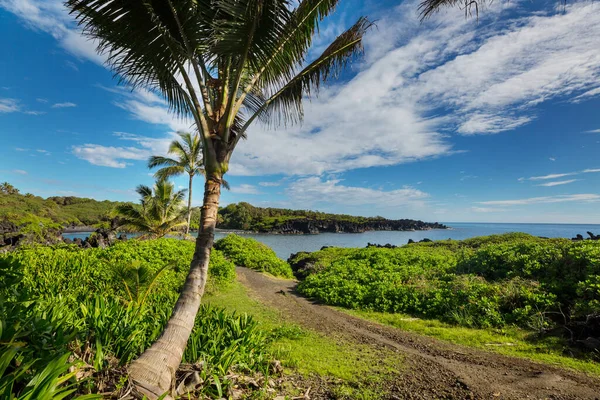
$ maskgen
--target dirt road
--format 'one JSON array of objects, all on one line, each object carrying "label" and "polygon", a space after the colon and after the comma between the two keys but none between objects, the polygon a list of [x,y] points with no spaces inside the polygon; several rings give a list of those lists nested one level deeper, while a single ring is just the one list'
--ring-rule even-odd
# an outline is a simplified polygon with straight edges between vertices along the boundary
[{"label": "dirt road", "polygon": [[341,334],[356,342],[385,348],[402,356],[405,373],[390,384],[390,399],[592,399],[600,399],[600,379],[589,377],[584,374],[456,345],[373,323],[342,313],[327,306],[316,304],[297,294],[295,290],[296,282],[272,278],[246,268],[237,268],[238,280],[247,287],[254,298],[279,310],[291,320],[327,335]]}]

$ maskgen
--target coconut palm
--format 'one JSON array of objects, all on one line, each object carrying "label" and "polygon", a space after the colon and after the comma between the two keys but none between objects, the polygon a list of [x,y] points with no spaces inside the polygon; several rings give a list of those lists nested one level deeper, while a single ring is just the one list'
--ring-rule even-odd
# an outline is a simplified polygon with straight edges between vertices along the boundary
[{"label": "coconut palm", "polygon": [[135,88],[141,87],[162,94],[175,115],[191,116],[201,137],[206,181],[196,248],[187,279],[171,318],[160,337],[129,369],[130,376],[139,389],[153,398],[171,388],[172,377],[180,362],[203,294],[216,223],[221,184],[234,150],[256,119],[272,123],[300,121],[303,115],[302,101],[304,97],[317,92],[322,82],[336,76],[350,60],[362,50],[362,37],[371,24],[364,16],[332,42],[322,54],[307,60],[314,36],[321,20],[332,13],[340,0],[154,0],[142,1],[120,0],[67,0],[67,5],[86,35],[98,43],[98,51],[107,56],[107,63],[123,83]]},{"label": "coconut palm", "polygon": [[180,140],[173,140],[169,147],[168,153],[176,157],[174,158],[159,156],[150,156],[147,167],[152,168],[162,166],[155,174],[155,178],[164,180],[185,173],[189,174],[188,191],[187,220],[185,235],[189,233],[191,219],[192,205],[192,183],[195,175],[204,174],[201,140],[199,134],[192,134],[185,132],[179,132]]},{"label": "coconut palm", "polygon": [[153,188],[143,185],[138,186],[136,191],[140,196],[140,205],[124,204],[117,206],[116,210],[120,218],[120,226],[131,228],[144,233],[144,237],[159,238],[185,225],[185,210],[183,207],[183,200],[185,196],[185,190],[175,191],[173,184],[165,180],[157,180]]}]

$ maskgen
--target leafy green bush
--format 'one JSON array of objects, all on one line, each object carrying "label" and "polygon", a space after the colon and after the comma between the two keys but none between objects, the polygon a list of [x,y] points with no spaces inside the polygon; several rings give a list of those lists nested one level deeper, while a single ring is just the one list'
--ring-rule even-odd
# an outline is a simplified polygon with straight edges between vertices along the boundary
[{"label": "leafy green bush", "polygon": [[298,287],[301,292],[326,303],[350,308],[409,314],[475,327],[500,327],[511,324],[540,331],[551,326],[553,319],[582,318],[589,314],[600,313],[600,243],[591,241],[578,242],[562,239],[543,239],[524,234],[508,234],[475,238],[462,241],[446,241],[412,244],[396,249],[371,248],[361,249],[328,248],[314,253],[300,253],[290,260],[297,276],[304,279]]},{"label": "leafy green bush", "polygon": [[[0,375],[0,398],[20,398],[30,393],[43,378],[43,386],[31,399],[52,399],[59,396],[98,392],[94,379],[109,369],[129,363],[154,342],[167,322],[184,281],[194,250],[194,243],[173,239],[163,239],[152,241],[129,241],[104,249],[81,249],[75,246],[31,247],[0,255]],[[250,316],[232,314],[204,305],[198,315],[185,355],[187,362],[204,362],[204,394],[221,398],[230,383],[225,377],[232,371],[264,371],[269,365],[264,336]],[[235,266],[217,250],[213,250],[209,271],[209,284],[213,291],[235,279]],[[70,357],[94,373],[90,381],[77,381],[74,374],[68,371],[72,364],[65,361]]]},{"label": "leafy green bush", "polygon": [[292,271],[288,263],[278,258],[274,251],[267,246],[251,238],[244,238],[238,235],[230,234],[215,243],[215,248],[223,252],[223,254],[237,265],[242,266],[263,272],[267,272],[275,276],[279,276],[289,278],[293,277]]}]

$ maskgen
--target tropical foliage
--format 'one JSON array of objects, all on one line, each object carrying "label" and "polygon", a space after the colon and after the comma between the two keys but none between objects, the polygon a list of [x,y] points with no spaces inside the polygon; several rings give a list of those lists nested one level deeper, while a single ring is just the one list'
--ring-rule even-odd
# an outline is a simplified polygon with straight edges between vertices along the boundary
[{"label": "tropical foliage", "polygon": [[[194,248],[193,243],[172,239],[162,239],[151,241],[129,241],[104,249],[80,249],[74,246],[40,247],[26,248],[0,255],[0,389],[0,398],[31,399],[57,399],[89,393],[119,392],[119,383],[126,380],[122,367],[136,357],[156,339],[168,319],[183,283]],[[271,360],[265,350],[267,340],[251,317],[227,313],[213,307],[204,306],[200,310],[184,356],[184,362],[204,364],[200,373],[204,383],[195,396],[223,397],[229,390],[231,372],[266,371]],[[209,291],[215,291],[235,278],[234,265],[215,249],[209,271]]]},{"label": "tropical foliage", "polygon": [[203,163],[202,144],[198,134],[192,134],[185,132],[179,132],[180,140],[176,140],[172,141],[169,147],[168,153],[176,158],[157,156],[151,156],[148,162],[148,168],[162,167],[155,173],[155,177],[159,180],[166,180],[172,177],[186,173],[189,177],[188,192],[187,217],[187,224],[185,234],[189,233],[192,210],[192,199],[193,187],[192,185],[194,176],[204,174]]},{"label": "tropical foliage", "polygon": [[269,231],[288,221],[312,220],[313,221],[326,221],[349,222],[357,224],[361,224],[386,220],[382,217],[363,217],[340,214],[333,214],[307,210],[298,210],[275,208],[265,208],[257,207],[245,202],[240,202],[227,205],[219,210],[219,228],[247,230],[258,232]]},{"label": "tropical foliage", "polygon": [[234,234],[230,234],[215,243],[215,249],[219,250],[229,259],[237,265],[278,276],[289,278],[293,277],[292,271],[288,263],[278,258],[274,251],[263,243],[251,238],[245,238]]},{"label": "tropical foliage", "polygon": [[18,189],[7,191],[0,191],[0,219],[4,219],[20,225],[23,220],[34,217],[46,219],[59,226],[78,225],[97,226],[108,225],[113,216],[112,212],[117,205],[125,203],[108,201],[99,201],[92,199],[69,196],[65,197],[50,197],[46,199],[30,194],[19,194]]},{"label": "tropical foliage", "polygon": [[152,238],[159,238],[182,227],[186,224],[184,220],[186,212],[182,207],[185,194],[184,190],[175,191],[174,184],[164,180],[157,180],[153,188],[143,185],[138,186],[136,191],[140,196],[140,205],[125,204],[117,206],[116,210],[120,217],[120,225],[139,232],[144,232],[148,236]]},{"label": "tropical foliage", "polygon": [[476,238],[463,241],[446,241],[412,244],[394,249],[377,248],[355,249],[328,248],[314,253],[300,253],[291,261],[298,277],[304,278],[299,287],[300,292],[329,304],[351,308],[396,313],[404,313],[474,327],[499,327],[514,325],[541,332],[576,321],[584,321],[590,316],[600,314],[600,290],[600,241],[572,241],[564,239],[544,239],[522,234],[510,234]]}]

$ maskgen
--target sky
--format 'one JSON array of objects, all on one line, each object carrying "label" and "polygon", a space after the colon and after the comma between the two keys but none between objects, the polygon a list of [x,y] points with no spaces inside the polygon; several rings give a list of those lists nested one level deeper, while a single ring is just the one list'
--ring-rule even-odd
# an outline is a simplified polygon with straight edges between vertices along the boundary
[{"label": "sky", "polygon": [[[305,99],[305,117],[302,125],[271,127],[256,124],[249,129],[248,139],[237,146],[226,178],[232,188],[222,194],[221,205],[243,201],[259,206],[313,209],[329,212],[447,222],[600,223],[600,3],[589,1],[497,1],[480,10],[479,17],[466,18],[460,9],[445,10],[421,24],[415,1],[342,0],[336,12],[324,21],[309,56],[313,58],[362,14],[377,22],[365,37],[364,56],[351,64],[343,74],[323,88],[318,96]],[[59,0],[0,0],[0,182],[7,181],[23,191],[42,196],[67,195],[136,202],[135,186],[154,182],[146,163],[149,155],[164,154],[177,131],[190,129],[191,121],[173,117],[159,94],[121,86],[95,50],[95,44],[82,36]],[[197,178],[193,193],[201,193],[203,182]],[[183,189],[187,181],[184,176],[174,180]],[[199,194],[193,204],[202,203]]]}]

